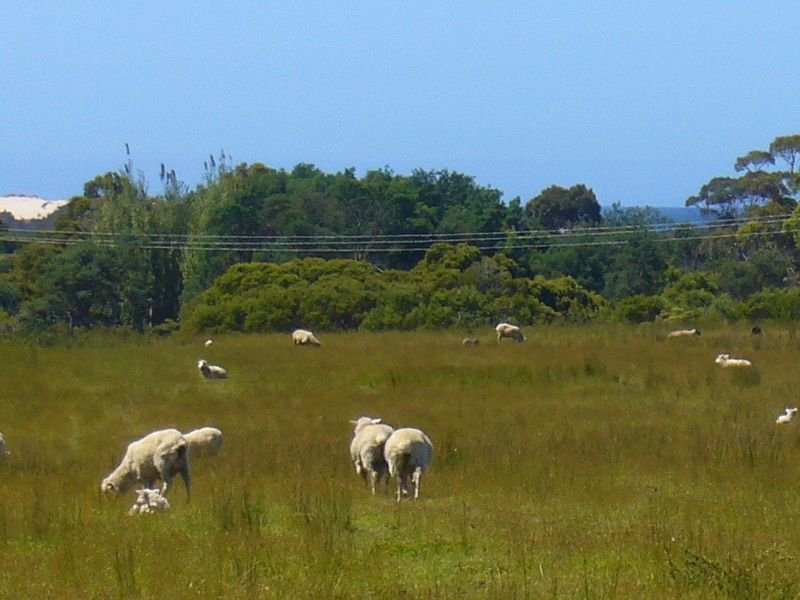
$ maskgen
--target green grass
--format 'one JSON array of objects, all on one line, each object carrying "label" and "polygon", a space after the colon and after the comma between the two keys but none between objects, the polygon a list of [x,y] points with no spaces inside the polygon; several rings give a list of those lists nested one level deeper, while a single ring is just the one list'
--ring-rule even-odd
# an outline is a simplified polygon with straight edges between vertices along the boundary
[{"label": "green grass", "polygon": [[[0,598],[154,598],[169,595],[197,598],[795,598],[800,594],[796,565],[800,544],[796,502],[800,472],[800,421],[776,428],[774,418],[785,406],[799,403],[795,382],[800,339],[795,329],[771,325],[762,339],[752,338],[744,328],[705,328],[698,338],[667,340],[661,328],[590,326],[528,328],[528,342],[495,344],[490,330],[479,347],[461,347],[462,332],[325,335],[322,348],[294,348],[286,335],[221,336],[207,349],[199,338],[131,338],[97,334],[47,346],[0,340],[4,397],[0,409],[0,426],[14,455],[0,469]],[[102,502],[98,493],[100,480],[117,464],[128,442],[154,429],[173,426],[186,431],[201,425],[218,425],[227,436],[220,456],[193,462],[193,500],[188,504],[180,482],[171,493],[172,512],[139,519],[125,515],[135,496]],[[429,434],[436,446],[433,464],[423,479],[420,501],[395,504],[392,485],[372,498],[349,464],[350,418],[379,415],[395,426],[419,426]],[[194,368],[200,356],[227,367],[231,379],[205,382]],[[751,372],[722,370],[712,361],[720,351],[754,360]]]}]

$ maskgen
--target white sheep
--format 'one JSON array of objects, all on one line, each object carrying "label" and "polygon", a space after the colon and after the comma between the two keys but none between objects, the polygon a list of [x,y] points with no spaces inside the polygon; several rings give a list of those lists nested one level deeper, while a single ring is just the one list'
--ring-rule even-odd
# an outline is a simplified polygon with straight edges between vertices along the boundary
[{"label": "white sheep", "polygon": [[296,329],[292,334],[292,338],[294,345],[308,345],[321,346],[321,342],[316,338],[313,332],[307,330],[301,329]]},{"label": "white sheep", "polygon": [[683,329],[671,331],[667,336],[669,338],[686,337],[693,336],[697,336],[701,335],[700,330],[696,328],[690,329]]},{"label": "white sheep", "polygon": [[210,364],[204,359],[200,359],[198,362],[198,368],[203,377],[209,379],[222,379],[227,378],[227,370],[220,366]]},{"label": "white sheep", "polygon": [[212,427],[203,427],[184,434],[184,437],[187,442],[190,456],[216,456],[219,452],[223,443],[223,435],[220,429]]},{"label": "white sheep", "polygon": [[209,347],[214,344],[213,339],[209,338],[204,343],[204,345],[205,347]]},{"label": "white sheep", "polygon": [[495,328],[497,336],[497,343],[500,343],[502,338],[510,338],[517,342],[521,342],[527,339],[524,335],[520,327],[518,326],[507,323],[499,323]]},{"label": "white sheep", "polygon": [[465,346],[476,346],[480,344],[480,340],[476,338],[470,337],[465,337],[462,341],[462,345]]},{"label": "white sheep", "polygon": [[153,489],[143,488],[136,491],[137,499],[128,511],[128,515],[145,514],[152,514],[158,512],[166,512],[171,508],[167,498],[157,489]]},{"label": "white sheep", "polygon": [[410,478],[414,486],[413,498],[418,499],[421,477],[429,465],[433,455],[433,444],[426,434],[415,428],[402,428],[394,431],[384,445],[384,455],[390,475],[396,478],[397,484],[397,502],[401,500],[402,495],[408,495],[408,482]]},{"label": "white sheep", "polygon": [[791,422],[795,414],[799,409],[795,407],[789,408],[787,407],[784,414],[779,415],[776,420],[776,424],[785,424]]},{"label": "white sheep", "polygon": [[119,466],[101,482],[100,488],[103,493],[116,495],[123,494],[137,482],[143,483],[145,488],[153,488],[156,480],[162,480],[161,494],[166,495],[174,476],[180,474],[183,479],[188,498],[190,494],[190,482],[188,452],[188,444],[181,432],[176,429],[166,429],[153,432],[136,441],[130,443]]},{"label": "white sheep", "polygon": [[10,453],[7,449],[5,439],[2,433],[0,433],[0,460],[10,457]]},{"label": "white sheep", "polygon": [[384,445],[386,441],[393,432],[393,428],[387,424],[383,424],[381,418],[361,417],[350,423],[355,425],[352,439],[350,445],[350,454],[357,474],[361,476],[365,483],[369,482],[373,496],[376,492],[376,487],[382,477],[388,473],[388,466],[384,457]]},{"label": "white sheep", "polygon": [[729,354],[719,354],[715,361],[720,366],[725,368],[734,367],[738,368],[745,367],[751,367],[753,363],[749,360],[741,358],[731,358]]}]

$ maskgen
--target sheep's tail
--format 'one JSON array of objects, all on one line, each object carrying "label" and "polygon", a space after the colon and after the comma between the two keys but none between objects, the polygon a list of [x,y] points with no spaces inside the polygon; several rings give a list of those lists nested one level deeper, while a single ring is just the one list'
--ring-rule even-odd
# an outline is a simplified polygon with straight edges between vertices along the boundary
[{"label": "sheep's tail", "polygon": [[399,473],[402,473],[409,458],[408,449],[404,444],[403,446],[394,448],[386,455],[386,459],[390,475],[394,477]]}]

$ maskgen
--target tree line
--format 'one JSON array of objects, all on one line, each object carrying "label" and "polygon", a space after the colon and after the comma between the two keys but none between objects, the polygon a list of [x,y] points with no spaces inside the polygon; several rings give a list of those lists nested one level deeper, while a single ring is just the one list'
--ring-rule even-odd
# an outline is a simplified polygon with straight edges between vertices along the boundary
[{"label": "tree line", "polygon": [[549,187],[523,203],[519,196],[506,203],[499,189],[478,185],[472,176],[445,170],[397,174],[387,167],[358,176],[353,168],[330,174],[304,162],[287,171],[259,163],[234,165],[224,152],[207,159],[204,180],[191,190],[162,164],[160,193],[151,195],[144,177],[129,160],[120,171],[98,175],[52,219],[50,229],[32,233],[5,226],[0,233],[0,327],[9,332],[53,331],[98,327],[123,327],[138,331],[170,331],[174,329],[263,331],[287,329],[300,324],[325,329],[477,326],[502,319],[528,323],[557,320],[620,319],[636,321],[714,317],[729,319],[794,318],[800,316],[798,281],[800,214],[798,207],[800,135],[776,137],[766,150],[754,150],[734,160],[737,177],[715,177],[685,202],[718,219],[704,224],[668,224],[653,208],[602,208],[592,189],[583,184]]}]

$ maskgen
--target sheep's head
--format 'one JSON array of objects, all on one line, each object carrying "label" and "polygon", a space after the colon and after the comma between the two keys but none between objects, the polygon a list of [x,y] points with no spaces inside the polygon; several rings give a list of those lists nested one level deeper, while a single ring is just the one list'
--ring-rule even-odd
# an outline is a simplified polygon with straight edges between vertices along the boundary
[{"label": "sheep's head", "polygon": [[355,425],[354,432],[357,432],[365,427],[369,425],[378,424],[382,422],[382,418],[360,417],[359,419],[350,421],[351,424]]},{"label": "sheep's head", "polygon": [[102,481],[100,486],[101,492],[105,495],[112,496],[117,496],[120,492],[119,487],[112,481],[107,478]]},{"label": "sheep's head", "polygon": [[198,362],[197,367],[202,370],[203,368],[208,366],[208,362],[204,359],[200,359]]}]

